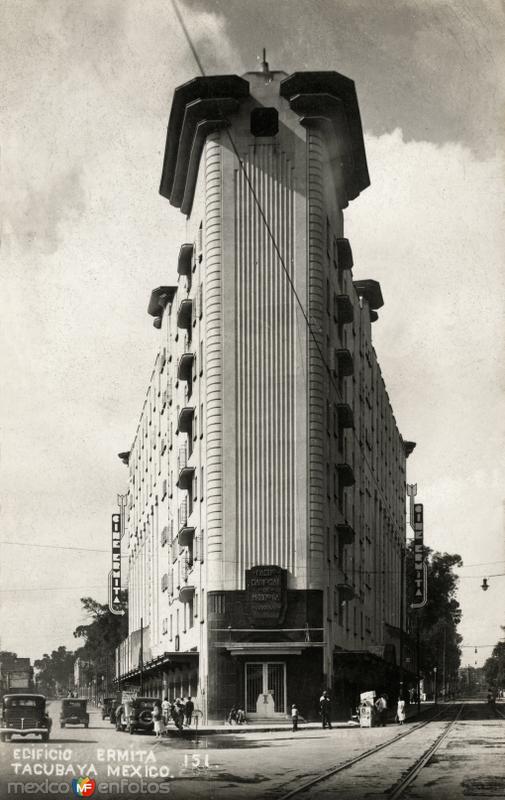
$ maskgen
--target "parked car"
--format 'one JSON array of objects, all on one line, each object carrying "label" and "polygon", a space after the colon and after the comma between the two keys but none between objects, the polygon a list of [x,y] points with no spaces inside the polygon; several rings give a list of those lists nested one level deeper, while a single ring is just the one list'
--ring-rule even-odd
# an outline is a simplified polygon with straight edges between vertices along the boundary
[{"label": "parked car", "polygon": [[136,731],[142,731],[150,734],[154,728],[154,723],[152,714],[155,703],[160,701],[156,698],[152,698],[138,697],[130,702],[129,717],[127,728],[128,732],[132,734]]},{"label": "parked car", "polygon": [[9,741],[13,735],[19,735],[23,737],[33,735],[42,736],[42,741],[47,742],[51,731],[52,722],[46,710],[46,699],[44,695],[28,693],[5,694],[2,699],[2,706],[0,722],[0,741]]},{"label": "parked car", "polygon": [[83,724],[86,729],[89,725],[89,713],[87,713],[87,699],[66,698],[61,701],[60,727],[64,729],[66,724],[74,725]]},{"label": "parked car", "polygon": [[103,699],[102,710],[102,721],[107,717],[111,718],[110,717],[111,711],[114,705],[116,698],[114,697],[106,697]]}]

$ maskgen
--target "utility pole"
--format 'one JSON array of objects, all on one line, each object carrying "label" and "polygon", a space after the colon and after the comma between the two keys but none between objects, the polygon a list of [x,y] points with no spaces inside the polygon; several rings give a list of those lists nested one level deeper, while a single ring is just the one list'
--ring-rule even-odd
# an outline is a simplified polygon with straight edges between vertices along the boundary
[{"label": "utility pole", "polygon": [[417,614],[416,650],[417,681],[417,712],[419,716],[421,708],[420,685],[421,680],[420,673],[420,631],[419,614]]},{"label": "utility pole", "polygon": [[443,652],[442,675],[442,688],[443,698],[445,702],[446,696],[446,625],[444,622],[443,635]]},{"label": "utility pole", "polygon": [[404,596],[405,574],[405,548],[402,543],[401,558],[400,595],[400,631],[399,654],[399,697],[403,698],[403,671],[404,653],[403,655],[404,647]]},{"label": "utility pole", "polygon": [[140,623],[140,681],[140,695],[143,696],[143,636],[143,619],[141,616]]}]

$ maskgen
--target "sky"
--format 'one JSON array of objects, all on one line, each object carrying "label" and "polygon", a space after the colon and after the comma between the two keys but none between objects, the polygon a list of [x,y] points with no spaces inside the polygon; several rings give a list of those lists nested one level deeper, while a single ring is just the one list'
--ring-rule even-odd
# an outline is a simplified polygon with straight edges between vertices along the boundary
[{"label": "sky", "polygon": [[[2,0],[0,7],[1,130],[0,367],[0,647],[34,659],[62,644],[73,649],[80,643],[71,633],[84,619],[78,598],[88,595],[105,602],[109,566],[110,522],[118,494],[127,490],[127,472],[116,455],[131,445],[155,356],[157,338],[146,310],[151,288],[176,280],[176,256],[185,231],[183,216],[158,194],[166,127],[174,88],[198,73],[169,0]],[[356,81],[372,185],[345,211],[345,228],[353,246],[356,278],[374,278],[381,283],[385,304],[373,329],[376,348],[401,434],[418,445],[408,461],[408,479],[425,505],[425,541],[435,550],[461,554],[459,599],[462,606],[463,664],[483,664],[505,623],[505,576],[489,577],[489,592],[480,590],[481,577],[505,572],[505,270],[504,141],[505,83],[505,8],[501,0],[263,0],[189,0],[178,3],[207,73],[241,73],[256,68],[263,46],[271,67],[285,71],[335,69]]]}]

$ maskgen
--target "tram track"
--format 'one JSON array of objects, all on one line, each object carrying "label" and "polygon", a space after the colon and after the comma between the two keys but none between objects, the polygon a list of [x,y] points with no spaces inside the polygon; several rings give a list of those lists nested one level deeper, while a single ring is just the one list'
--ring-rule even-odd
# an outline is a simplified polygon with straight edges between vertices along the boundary
[{"label": "tram track", "polygon": [[463,703],[459,708],[456,715],[436,739],[435,741],[412,766],[408,771],[391,789],[386,792],[391,800],[397,800],[402,796],[405,791],[414,781],[422,770],[439,748],[461,716],[463,709]]},{"label": "tram track", "polygon": [[[349,769],[359,763],[421,730],[434,721],[438,720],[448,712],[453,710],[453,706],[448,706],[426,720],[415,725],[410,729],[399,734],[391,739],[365,751],[357,756],[345,762],[318,775],[280,797],[279,800],[289,800],[294,797],[302,795],[313,787]],[[461,703],[454,718],[450,720],[449,724],[436,741],[436,745],[425,761],[428,761],[461,715],[463,708]],[[388,795],[392,798],[400,797],[407,785],[400,787],[399,782],[389,789],[387,793],[399,791],[399,793]],[[421,761],[422,757],[416,763],[412,769]],[[417,775],[424,764],[416,771]],[[412,774],[410,769],[408,775]],[[410,783],[415,779],[411,778]]]}]

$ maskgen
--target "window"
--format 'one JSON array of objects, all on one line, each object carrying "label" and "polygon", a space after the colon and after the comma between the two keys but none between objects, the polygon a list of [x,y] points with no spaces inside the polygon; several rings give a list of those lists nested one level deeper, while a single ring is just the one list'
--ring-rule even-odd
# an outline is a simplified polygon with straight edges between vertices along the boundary
[{"label": "window", "polygon": [[187,603],[188,611],[188,625],[190,629],[193,627],[194,623],[194,605],[193,600],[191,600]]},{"label": "window", "polygon": [[259,107],[252,110],[250,118],[251,132],[254,137],[269,137],[277,135],[279,128],[278,113],[277,109],[269,107]]},{"label": "window", "polygon": [[201,473],[200,492],[200,500],[203,501],[204,497],[204,468],[202,465],[201,469]]}]

